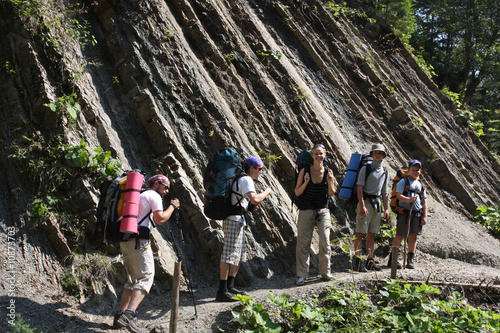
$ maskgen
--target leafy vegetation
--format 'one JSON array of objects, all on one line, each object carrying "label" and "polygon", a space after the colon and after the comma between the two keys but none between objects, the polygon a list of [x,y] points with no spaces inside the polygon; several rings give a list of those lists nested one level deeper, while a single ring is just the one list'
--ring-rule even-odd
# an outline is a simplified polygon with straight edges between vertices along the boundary
[{"label": "leafy vegetation", "polygon": [[443,300],[439,298],[441,291],[437,288],[425,284],[413,285],[404,281],[387,279],[382,285],[376,285],[367,295],[351,284],[344,285],[340,284],[326,288],[322,298],[306,301],[285,294],[280,296],[269,296],[265,304],[257,303],[250,296],[238,295],[233,297],[241,302],[232,312],[239,329],[248,332],[464,332],[484,332],[500,330],[500,314],[475,308],[467,304],[460,293],[454,292]]},{"label": "leafy vegetation", "polygon": [[273,154],[270,152],[263,151],[259,151],[258,154],[262,160],[265,166],[266,165],[270,170],[282,157],[282,155],[279,155]]},{"label": "leafy vegetation", "polygon": [[261,58],[261,62],[262,62],[268,59],[269,56],[271,56],[276,59],[279,60],[282,58],[282,54],[279,50],[269,51],[263,50],[259,50],[255,53]]},{"label": "leafy vegetation", "polygon": [[336,16],[342,15],[350,17],[356,17],[365,18],[371,21],[375,21],[374,20],[367,17],[366,13],[365,13],[361,10],[357,8],[353,8],[346,6],[346,2],[337,4],[333,2],[328,2],[326,5],[327,9],[331,12],[331,15]]},{"label": "leafy vegetation", "polygon": [[395,33],[404,43],[408,43],[411,36],[415,29],[415,19],[413,13],[413,0],[374,0],[375,7],[377,12],[377,19],[391,25]]},{"label": "leafy vegetation", "polygon": [[477,211],[473,218],[479,223],[484,225],[490,232],[498,238],[500,238],[500,206],[496,209],[492,207],[481,206],[477,208]]},{"label": "leafy vegetation", "polygon": [[[396,235],[396,227],[393,227],[389,221],[386,223],[382,223],[380,228],[380,232],[376,234],[375,235],[375,239],[380,243],[387,241],[391,242],[392,240]],[[395,213],[390,212],[393,214]]]},{"label": "leafy vegetation", "polygon": [[78,114],[81,110],[81,106],[77,101],[77,94],[70,94],[72,95],[59,97],[58,100],[48,103],[43,105],[47,107],[52,111],[58,113],[62,112],[65,110],[67,114],[69,123],[75,122],[78,118]]},{"label": "leafy vegetation", "polygon": [[173,29],[169,29],[171,30],[168,30],[164,33],[163,38],[166,41],[170,41],[174,36]]},{"label": "leafy vegetation", "polygon": [[108,177],[112,178],[116,178],[123,172],[120,161],[111,157],[111,151],[105,151],[99,146],[92,150],[82,139],[79,145],[67,145],[65,148],[65,158],[72,161],[76,166],[82,169],[89,169],[91,173],[97,174],[98,176],[96,183],[96,187],[98,187],[102,181]]},{"label": "leafy vegetation", "polygon": [[47,330],[42,326],[40,326],[32,327],[29,321],[29,319],[24,319],[21,315],[20,313],[16,313],[16,318],[13,322],[8,324],[8,332],[13,333],[40,333],[47,332]]},{"label": "leafy vegetation", "polygon": [[65,202],[58,197],[69,197],[67,192],[71,190],[73,180],[76,174],[85,175],[96,179],[96,187],[106,177],[114,178],[122,173],[121,164],[118,160],[111,157],[111,152],[105,151],[100,147],[92,149],[82,140],[79,145],[63,144],[61,136],[57,135],[52,136],[47,140],[40,138],[36,140],[23,135],[20,140],[12,145],[13,153],[8,156],[19,166],[22,174],[26,176],[31,185],[34,198],[31,207],[32,217],[43,219],[50,212],[64,214],[63,206]]}]

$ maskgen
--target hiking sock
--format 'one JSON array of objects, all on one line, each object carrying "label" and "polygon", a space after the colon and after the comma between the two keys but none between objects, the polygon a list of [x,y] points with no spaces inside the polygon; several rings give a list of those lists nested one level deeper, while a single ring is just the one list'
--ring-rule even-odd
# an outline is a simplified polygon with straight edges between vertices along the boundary
[{"label": "hiking sock", "polygon": [[235,277],[231,276],[228,276],[227,283],[227,289],[232,289],[234,286]]},{"label": "hiking sock", "polygon": [[228,281],[226,280],[220,280],[219,285],[218,293],[222,293],[227,292],[228,289],[227,286]]}]

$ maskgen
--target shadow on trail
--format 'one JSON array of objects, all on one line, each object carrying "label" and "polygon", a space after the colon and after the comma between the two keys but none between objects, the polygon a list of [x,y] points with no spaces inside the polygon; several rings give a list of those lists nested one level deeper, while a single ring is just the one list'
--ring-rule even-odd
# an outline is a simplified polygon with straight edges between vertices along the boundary
[{"label": "shadow on trail", "polygon": [[[20,315],[15,317],[15,321],[10,323],[19,325],[21,320],[26,324],[33,329],[38,328],[48,332],[72,332],[76,327],[79,332],[95,332],[95,328],[105,330],[110,328],[108,325],[95,323],[77,317],[64,314],[59,310],[66,308],[70,308],[70,305],[61,301],[47,304],[40,304],[24,297],[14,297],[0,296],[0,304],[1,308],[7,310],[6,315],[14,313]],[[15,309],[6,309],[11,303],[14,299]],[[12,320],[8,315],[6,320]]]}]

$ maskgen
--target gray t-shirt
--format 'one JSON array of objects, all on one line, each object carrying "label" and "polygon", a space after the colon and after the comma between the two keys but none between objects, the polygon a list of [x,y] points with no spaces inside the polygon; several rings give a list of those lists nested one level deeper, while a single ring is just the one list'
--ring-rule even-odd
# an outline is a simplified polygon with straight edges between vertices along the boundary
[{"label": "gray t-shirt", "polygon": [[378,162],[374,160],[371,167],[371,172],[365,182],[366,174],[366,166],[364,166],[359,170],[357,185],[363,185],[363,192],[369,195],[379,196],[383,194],[388,194],[387,183],[387,177],[385,177],[385,169],[382,165],[382,161]]}]

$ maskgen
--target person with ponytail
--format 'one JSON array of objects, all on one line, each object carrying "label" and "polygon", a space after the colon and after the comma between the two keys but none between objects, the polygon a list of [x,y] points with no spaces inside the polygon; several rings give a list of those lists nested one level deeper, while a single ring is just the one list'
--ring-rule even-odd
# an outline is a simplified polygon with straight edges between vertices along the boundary
[{"label": "person with ponytail", "polygon": [[311,149],[311,153],[313,160],[313,164],[302,169],[299,173],[295,189],[295,195],[300,199],[301,205],[299,212],[297,224],[298,233],[296,251],[296,261],[297,285],[303,285],[308,277],[310,260],[310,251],[313,232],[315,227],[317,228],[319,237],[319,271],[322,279],[327,281],[333,279],[331,272],[331,253],[330,240],[331,218],[330,211],[328,207],[328,199],[335,194],[334,174],[325,164],[326,150],[324,144],[317,144]]}]

